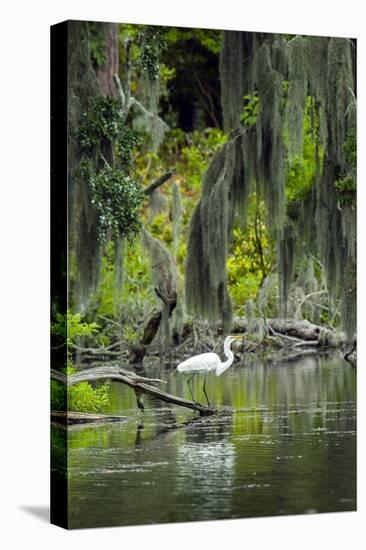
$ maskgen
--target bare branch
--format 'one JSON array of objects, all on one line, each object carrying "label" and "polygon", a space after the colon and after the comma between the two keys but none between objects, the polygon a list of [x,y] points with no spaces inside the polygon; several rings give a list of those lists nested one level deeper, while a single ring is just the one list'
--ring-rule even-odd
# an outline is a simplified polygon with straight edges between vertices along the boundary
[{"label": "bare branch", "polygon": [[170,170],[165,173],[158,178],[145,188],[144,191],[146,195],[149,195],[155,190],[162,185],[171,178],[174,173],[174,171]]},{"label": "bare branch", "polygon": [[132,372],[127,371],[118,367],[97,367],[99,368],[87,369],[71,375],[67,376],[52,369],[51,372],[51,378],[65,384],[69,387],[83,381],[92,381],[100,379],[108,379],[123,383],[129,386],[140,395],[147,394],[163,401],[194,410],[201,414],[210,415],[215,413],[216,409],[173,395],[153,386],[145,382],[158,383],[164,382],[158,379],[151,379],[139,376]]}]

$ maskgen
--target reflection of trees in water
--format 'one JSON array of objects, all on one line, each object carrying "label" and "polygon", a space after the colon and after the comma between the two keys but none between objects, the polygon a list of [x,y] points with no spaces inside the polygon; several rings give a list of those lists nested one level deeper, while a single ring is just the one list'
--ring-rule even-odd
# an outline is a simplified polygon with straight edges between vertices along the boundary
[{"label": "reflection of trees in water", "polygon": [[[291,363],[265,364],[257,359],[235,367],[221,378],[212,380],[211,391],[216,403],[230,395],[231,408],[224,408],[222,413],[209,418],[199,418],[177,407],[171,408],[146,399],[146,411],[124,426],[84,427],[81,431],[69,433],[69,465],[71,473],[70,490],[73,521],[84,524],[116,524],[222,518],[276,514],[280,511],[301,513],[314,508],[320,511],[352,509],[355,495],[355,455],[354,420],[355,370],[339,358],[314,357]],[[115,403],[118,408],[124,403],[130,414],[136,410],[133,393],[129,388],[114,383]],[[185,379],[172,377],[172,384],[186,386]],[[147,369],[147,376],[159,374]]]},{"label": "reflection of trees in water", "polygon": [[355,379],[352,367],[337,356],[330,357],[320,356],[307,357],[294,362],[269,363],[265,364],[258,361],[249,361],[245,368],[236,368],[235,377],[237,382],[235,392],[240,397],[236,400],[237,408],[248,408],[254,411],[261,408],[268,411],[273,428],[278,420],[277,428],[280,433],[290,428],[294,431],[323,427],[328,427],[331,418],[335,421],[334,429],[343,430],[347,419],[344,415],[334,415],[335,407],[340,410],[353,405],[355,390]]}]

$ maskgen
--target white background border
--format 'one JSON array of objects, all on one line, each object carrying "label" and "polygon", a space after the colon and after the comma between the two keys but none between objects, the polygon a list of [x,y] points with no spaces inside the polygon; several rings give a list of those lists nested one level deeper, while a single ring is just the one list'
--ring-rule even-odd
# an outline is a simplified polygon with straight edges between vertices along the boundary
[{"label": "white background border", "polygon": [[[318,0],[226,1],[218,3],[213,0],[151,0],[115,1],[101,0],[49,2],[34,0],[2,3],[1,48],[1,107],[0,129],[2,157],[0,175],[1,302],[0,402],[3,409],[1,417],[1,539],[3,548],[72,549],[121,547],[128,548],[205,548],[213,549],[237,545],[259,549],[276,548],[298,550],[361,548],[365,514],[364,482],[366,465],[364,447],[365,394],[362,334],[365,328],[365,317],[361,303],[365,303],[362,282],[366,277],[362,252],[365,224],[364,158],[365,146],[365,59],[364,20],[361,1]],[[358,37],[359,52],[359,120],[364,122],[359,134],[359,222],[360,228],[359,265],[359,344],[360,356],[358,374],[359,400],[359,465],[359,512],[347,513],[140,527],[103,529],[66,532],[26,511],[26,507],[45,509],[48,504],[49,476],[48,402],[49,206],[49,25],[69,18],[171,25]]]}]

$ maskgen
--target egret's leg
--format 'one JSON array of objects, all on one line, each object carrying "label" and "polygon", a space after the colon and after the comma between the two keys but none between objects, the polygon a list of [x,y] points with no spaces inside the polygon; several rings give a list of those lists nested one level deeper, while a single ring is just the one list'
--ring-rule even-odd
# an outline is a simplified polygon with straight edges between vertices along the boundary
[{"label": "egret's leg", "polygon": [[195,399],[193,395],[192,389],[190,384],[195,375],[194,373],[187,381],[190,392],[192,399],[193,402],[196,403]]},{"label": "egret's leg", "polygon": [[207,403],[209,407],[211,406],[206,392],[206,388],[207,372],[204,379],[203,387],[203,391],[207,401]]}]

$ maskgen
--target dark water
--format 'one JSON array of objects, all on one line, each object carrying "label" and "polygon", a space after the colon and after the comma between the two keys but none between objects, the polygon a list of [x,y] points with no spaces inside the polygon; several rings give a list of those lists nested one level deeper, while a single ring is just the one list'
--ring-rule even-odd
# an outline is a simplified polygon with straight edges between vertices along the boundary
[{"label": "dark water", "polygon": [[[111,384],[111,411],[132,417],[126,424],[83,427],[69,430],[69,519],[71,528],[171,522],[291,514],[356,510],[356,371],[340,358],[310,357],[294,363],[273,365],[254,360],[244,366],[237,364],[219,378],[210,375],[207,385],[208,394],[223,411],[217,416],[201,419],[181,408],[171,408],[145,396],[146,413],[137,412],[134,395],[130,388],[117,384]],[[177,373],[170,378],[168,391],[190,398],[184,377]],[[195,384],[196,397],[205,402],[200,388],[202,381],[198,379]],[[55,442],[62,435],[55,430]],[[188,419],[192,422],[182,426]]]}]

